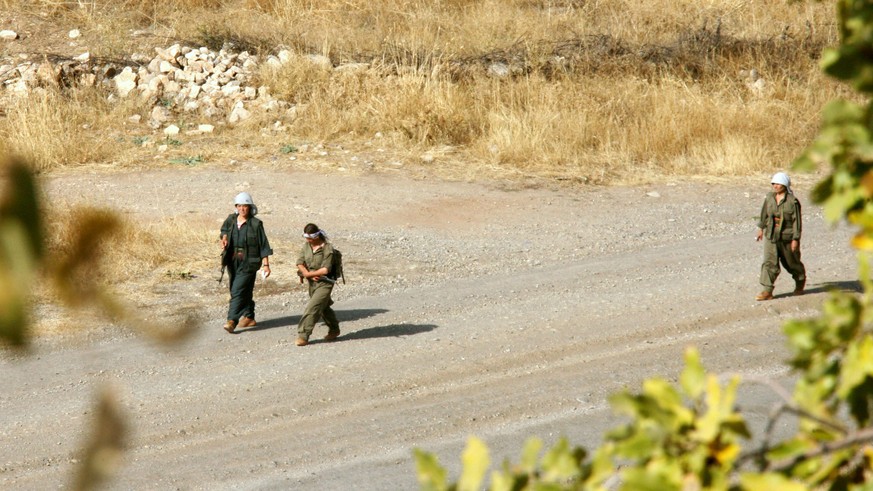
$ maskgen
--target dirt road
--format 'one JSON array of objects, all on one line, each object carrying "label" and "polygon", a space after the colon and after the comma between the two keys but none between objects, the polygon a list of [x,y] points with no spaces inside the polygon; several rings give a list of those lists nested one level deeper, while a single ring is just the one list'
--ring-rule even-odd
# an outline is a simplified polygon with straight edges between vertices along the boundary
[{"label": "dirt road", "polygon": [[[793,283],[784,271],[772,302],[755,302],[761,251],[752,234],[767,183],[672,183],[642,188],[527,189],[489,183],[448,183],[388,176],[329,176],[290,171],[267,171],[250,166],[234,173],[219,169],[166,170],[132,174],[90,172],[50,178],[45,185],[52,200],[112,207],[138,220],[174,220],[182,227],[217,229],[238,190],[252,192],[272,241],[280,243],[273,260],[274,277],[256,287],[258,327],[231,336],[222,330],[227,294],[215,286],[214,271],[195,271],[196,280],[167,284],[143,315],[158,321],[179,305],[196,309],[208,321],[190,342],[169,351],[111,325],[81,338],[41,339],[30,357],[0,356],[0,486],[4,489],[61,489],[68,485],[99,387],[115,388],[132,428],[124,468],[110,489],[416,489],[412,447],[434,451],[456,477],[464,441],[474,433],[490,444],[493,463],[518,458],[524,439],[537,434],[549,445],[565,434],[574,443],[595,447],[605,430],[618,424],[605,399],[623,386],[636,391],[643,377],[679,375],[684,347],[698,345],[708,370],[785,379],[785,350],[780,325],[786,319],[814,315],[830,288],[857,289],[855,256],[848,247],[849,229],[828,226],[806,196],[812,181],[795,185],[805,205],[804,257],[810,277],[807,296],[789,297]],[[324,227],[345,254],[348,283],[334,295],[343,333],[338,342],[294,347],[296,325],[306,298],[292,274],[300,228],[310,220]],[[773,398],[755,386],[744,389],[742,403],[753,423],[760,424]],[[314,340],[327,333],[320,325]]]}]

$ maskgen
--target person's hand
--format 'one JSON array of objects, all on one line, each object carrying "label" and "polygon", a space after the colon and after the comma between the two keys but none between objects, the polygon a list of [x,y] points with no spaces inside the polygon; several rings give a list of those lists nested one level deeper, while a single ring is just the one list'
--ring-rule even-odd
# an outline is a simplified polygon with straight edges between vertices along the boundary
[{"label": "person's hand", "polygon": [[262,275],[263,279],[265,279],[270,276],[271,272],[270,264],[269,266],[268,264],[263,266],[262,271]]},{"label": "person's hand", "polygon": [[221,237],[220,242],[222,249],[226,249],[228,244],[228,240],[227,235],[225,235]]},{"label": "person's hand", "polygon": [[762,229],[758,229],[756,235],[756,241],[761,241],[763,237],[763,231]]},{"label": "person's hand", "polygon": [[797,240],[792,240],[790,245],[791,251],[796,253],[799,249],[799,241]]}]

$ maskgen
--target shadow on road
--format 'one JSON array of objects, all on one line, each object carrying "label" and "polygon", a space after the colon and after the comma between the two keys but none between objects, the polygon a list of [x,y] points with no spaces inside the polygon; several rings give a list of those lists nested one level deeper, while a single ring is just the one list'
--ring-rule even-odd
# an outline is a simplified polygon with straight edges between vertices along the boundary
[{"label": "shadow on road", "polygon": [[835,290],[857,292],[862,292],[863,288],[860,281],[856,280],[851,281],[825,282],[817,285],[812,289],[807,289],[806,292],[825,292]]},{"label": "shadow on road", "polygon": [[[855,280],[853,281],[846,281],[824,282],[815,284],[813,287],[807,287],[804,291],[804,295],[819,293],[826,293],[832,291],[854,292],[859,293],[863,291],[863,288],[860,281]],[[774,295],[774,299],[785,298],[793,296],[793,292],[790,292]]]},{"label": "shadow on road", "polygon": [[360,330],[341,335],[336,341],[343,341],[365,339],[385,337],[395,337],[419,334],[432,331],[439,326],[431,324],[423,324],[419,325],[411,324],[395,324],[391,325],[373,327]]},{"label": "shadow on road", "polygon": [[[295,315],[263,320],[259,320],[256,326],[239,330],[238,333],[251,332],[282,327],[295,327],[299,322],[302,315]],[[353,310],[335,310],[336,315],[339,322],[348,322],[363,319],[388,312],[388,309],[357,309]]]}]

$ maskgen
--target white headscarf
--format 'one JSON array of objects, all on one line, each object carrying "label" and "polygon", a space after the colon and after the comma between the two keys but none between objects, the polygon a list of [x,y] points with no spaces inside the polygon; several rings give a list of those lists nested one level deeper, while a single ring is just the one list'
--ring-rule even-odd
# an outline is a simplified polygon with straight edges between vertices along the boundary
[{"label": "white headscarf", "polygon": [[771,184],[780,184],[786,187],[787,193],[792,193],[790,186],[790,178],[787,173],[783,172],[779,172],[774,174],[771,180]]},{"label": "white headscarf", "polygon": [[245,192],[241,192],[235,197],[234,202],[235,205],[251,205],[251,216],[257,215],[258,211],[256,206],[250,194]]}]

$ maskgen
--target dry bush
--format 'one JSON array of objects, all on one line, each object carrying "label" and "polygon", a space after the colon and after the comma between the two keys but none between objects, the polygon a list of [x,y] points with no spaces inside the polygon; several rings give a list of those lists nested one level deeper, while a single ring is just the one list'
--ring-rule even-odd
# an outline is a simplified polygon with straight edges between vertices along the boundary
[{"label": "dry bush", "polygon": [[[99,245],[103,248],[101,256],[107,259],[89,272],[108,284],[121,285],[138,290],[141,294],[145,294],[149,288],[166,279],[167,272],[194,271],[207,267],[214,258],[205,252],[214,249],[216,232],[200,226],[174,218],[151,222],[131,222],[122,218],[121,226],[109,239]],[[60,255],[68,248],[67,243],[74,231],[80,229],[83,218],[101,210],[93,207],[77,208],[54,206],[46,214],[46,240],[49,257]]]},{"label": "dry bush", "polygon": [[37,170],[46,170],[63,166],[110,160],[117,154],[119,144],[124,140],[123,123],[128,116],[141,110],[136,99],[132,98],[122,103],[110,103],[103,91],[95,88],[74,88],[66,90],[54,89],[33,90],[27,98],[13,98],[8,102],[6,118],[0,119],[0,138],[11,152],[20,155],[33,164]]}]

